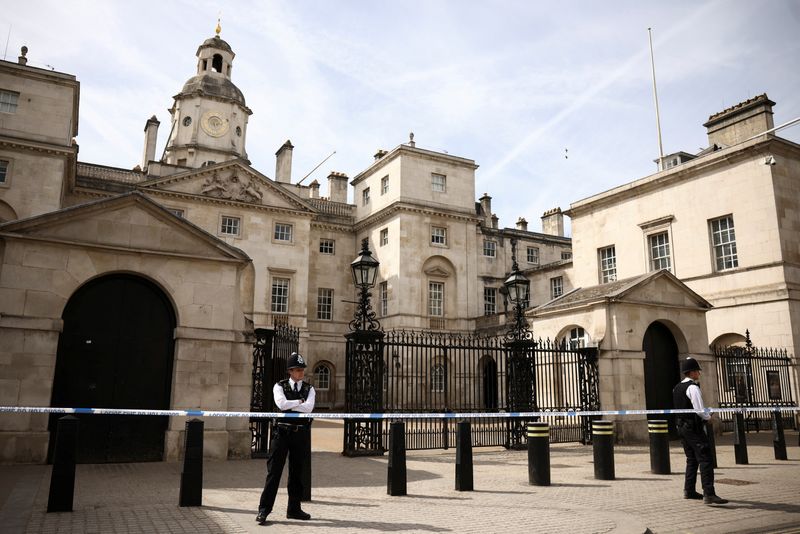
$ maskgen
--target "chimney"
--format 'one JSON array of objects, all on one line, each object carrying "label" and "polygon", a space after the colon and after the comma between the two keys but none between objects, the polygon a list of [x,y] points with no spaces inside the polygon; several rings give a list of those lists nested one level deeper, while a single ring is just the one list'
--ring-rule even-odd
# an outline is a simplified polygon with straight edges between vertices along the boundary
[{"label": "chimney", "polygon": [[310,198],[315,199],[319,199],[320,197],[319,193],[320,187],[319,183],[316,179],[310,183],[309,188],[309,192]]},{"label": "chimney", "polygon": [[276,155],[276,162],[275,181],[282,183],[291,183],[292,150],[294,148],[289,139],[277,150]]},{"label": "chimney", "polygon": [[545,234],[564,237],[564,226],[563,215],[560,207],[559,207],[546,211],[542,216],[542,232]]},{"label": "chimney", "polygon": [[522,217],[520,217],[517,222],[516,224],[516,228],[517,230],[526,231],[528,230],[527,225],[528,225],[527,220]]},{"label": "chimney", "polygon": [[23,66],[27,64],[27,59],[26,55],[28,51],[28,47],[23,45],[21,48],[21,54],[18,58],[18,64],[23,65]]},{"label": "chimney", "polygon": [[491,219],[491,226],[492,228],[497,229],[498,227],[498,221],[499,221],[498,217],[494,214],[492,214]]},{"label": "chimney", "polygon": [[334,171],[331,171],[328,177],[329,183],[329,200],[334,202],[347,203],[347,193],[348,177],[346,174]]},{"label": "chimney", "polygon": [[766,94],[762,94],[733,106],[711,116],[704,125],[707,129],[709,146],[731,146],[774,128],[772,107],[776,104],[768,98]]},{"label": "chimney", "polygon": [[378,149],[376,153],[374,155],[374,160],[377,161],[379,160],[387,154],[387,151],[382,149]]},{"label": "chimney", "polygon": [[149,162],[154,160],[156,147],[157,135],[158,128],[160,123],[154,114],[146,123],[144,130],[145,136],[143,159],[141,167],[146,170]]},{"label": "chimney", "polygon": [[479,199],[482,211],[482,215],[488,219],[491,215],[491,203],[492,197],[489,196],[488,193],[484,193],[484,195]]}]

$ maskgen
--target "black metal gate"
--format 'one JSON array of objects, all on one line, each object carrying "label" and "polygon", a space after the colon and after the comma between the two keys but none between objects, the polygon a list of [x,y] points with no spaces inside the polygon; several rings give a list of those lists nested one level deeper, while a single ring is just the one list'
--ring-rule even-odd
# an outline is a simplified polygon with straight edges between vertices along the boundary
[{"label": "black metal gate", "polygon": [[[599,409],[596,348],[573,348],[560,341],[508,341],[502,337],[484,337],[445,332],[392,331],[384,333],[375,352],[382,357],[370,367],[349,365],[354,356],[348,352],[347,391],[365,390],[367,403],[359,410],[349,409],[353,412],[410,413],[493,413],[527,411],[582,411]],[[450,419],[405,419],[406,449],[447,449],[455,444],[457,425]],[[471,419],[473,446],[524,447],[524,420],[476,417]],[[388,448],[388,425],[373,421],[370,428],[365,421],[359,427],[360,440],[345,440],[345,454],[379,454]],[[551,425],[552,440],[556,442],[590,441],[589,422],[580,417],[553,416],[542,418]],[[378,374],[371,392],[362,387],[366,374]],[[376,433],[381,437],[379,443],[369,442]]]},{"label": "black metal gate", "polygon": [[[716,360],[720,400],[718,405],[722,408],[774,407],[794,407],[798,405],[793,397],[791,370],[792,366],[791,359],[785,349],[763,348],[753,347],[748,331],[745,346],[713,347]],[[769,430],[771,426],[771,414],[767,412],[749,412],[745,411],[745,430]],[[721,417],[723,431],[733,431],[733,414],[724,412]],[[784,428],[796,428],[795,418],[791,412],[783,412],[783,420]]]},{"label": "black metal gate", "polygon": [[[278,381],[288,376],[286,369],[287,361],[292,352],[297,352],[299,344],[299,329],[284,324],[278,324],[272,329],[255,329],[256,340],[253,351],[252,389],[250,411],[255,412],[269,412],[275,409],[272,393],[272,387]],[[251,418],[249,426],[252,434],[251,453],[253,458],[265,458],[269,448],[269,439],[271,427],[271,420],[260,418]]]}]

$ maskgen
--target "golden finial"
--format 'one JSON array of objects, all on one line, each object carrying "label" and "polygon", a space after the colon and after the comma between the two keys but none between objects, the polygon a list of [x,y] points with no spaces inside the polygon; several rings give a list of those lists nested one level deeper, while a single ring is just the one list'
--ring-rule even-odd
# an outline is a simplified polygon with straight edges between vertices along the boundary
[{"label": "golden finial", "polygon": [[218,22],[216,27],[215,30],[217,36],[219,36],[221,29],[220,18],[218,18]]}]

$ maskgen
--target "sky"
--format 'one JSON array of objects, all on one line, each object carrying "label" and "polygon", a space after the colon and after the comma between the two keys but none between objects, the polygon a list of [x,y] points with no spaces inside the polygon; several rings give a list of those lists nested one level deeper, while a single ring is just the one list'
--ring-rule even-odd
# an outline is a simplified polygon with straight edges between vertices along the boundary
[{"label": "sky", "polygon": [[[407,142],[411,131],[417,147],[471,159],[476,162],[476,198],[488,192],[501,227],[513,227],[520,216],[529,220],[529,230],[540,231],[542,213],[654,173],[658,146],[648,35],[652,31],[664,154],[679,151],[695,153],[708,145],[704,123],[710,115],[764,92],[775,102],[775,126],[800,116],[800,2],[776,0],[575,1],[409,0],[401,2],[359,0],[163,1],[26,1],[0,11],[0,37],[5,37],[4,58],[14,62],[23,43],[29,48],[27,64],[76,75],[81,84],[78,160],[128,169],[142,162],[145,121],[154,114],[161,122],[156,155],[161,155],[169,129],[172,98],[195,72],[197,46],[213,34],[219,16],[224,38],[236,52],[231,76],[252,110],[247,132],[247,153],[254,168],[274,178],[276,150],[289,138],[293,144],[293,181],[298,181],[335,150],[335,154],[302,183],[319,180],[323,197],[327,194],[327,175],[334,170],[354,176],[371,164],[375,152]],[[777,134],[800,143],[800,124]]]}]

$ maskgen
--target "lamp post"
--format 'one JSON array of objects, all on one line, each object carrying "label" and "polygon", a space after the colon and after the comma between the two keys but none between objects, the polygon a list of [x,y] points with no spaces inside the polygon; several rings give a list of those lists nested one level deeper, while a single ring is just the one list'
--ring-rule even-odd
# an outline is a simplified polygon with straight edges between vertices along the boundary
[{"label": "lamp post", "polygon": [[[536,411],[537,407],[535,380],[535,342],[524,313],[530,298],[530,280],[520,271],[516,257],[516,238],[511,238],[512,254],[512,271],[503,283],[513,307],[514,316],[510,326],[505,335],[505,343],[507,358],[507,411],[512,412]],[[525,448],[527,420],[515,418],[508,421],[508,438],[507,447],[516,449]]]},{"label": "lamp post", "polygon": [[[350,333],[346,334],[345,408],[348,413],[379,413],[383,411],[383,398],[382,383],[385,364],[383,360],[384,345],[383,340],[384,334],[375,313],[370,304],[370,288],[374,287],[377,276],[379,263],[369,251],[368,239],[364,238],[359,256],[350,265],[354,284],[359,293],[359,297],[354,317],[349,323]],[[382,425],[380,420],[368,419],[349,419],[345,421],[343,453],[348,456],[379,455],[384,452],[382,445]]]}]

